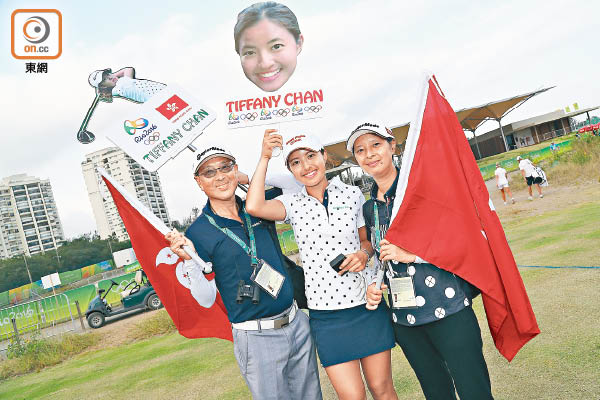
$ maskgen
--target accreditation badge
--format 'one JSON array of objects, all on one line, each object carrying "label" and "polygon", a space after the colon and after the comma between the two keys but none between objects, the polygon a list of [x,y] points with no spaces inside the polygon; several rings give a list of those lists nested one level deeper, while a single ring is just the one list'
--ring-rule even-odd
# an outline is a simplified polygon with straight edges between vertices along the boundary
[{"label": "accreditation badge", "polygon": [[274,298],[276,299],[283,284],[285,277],[280,273],[263,260],[259,260],[259,264],[257,268],[257,271],[253,279],[255,283]]},{"label": "accreditation badge", "polygon": [[415,295],[413,278],[409,276],[407,277],[399,277],[390,279],[390,292],[392,300],[392,308],[396,309],[405,308],[416,308],[417,304]]}]

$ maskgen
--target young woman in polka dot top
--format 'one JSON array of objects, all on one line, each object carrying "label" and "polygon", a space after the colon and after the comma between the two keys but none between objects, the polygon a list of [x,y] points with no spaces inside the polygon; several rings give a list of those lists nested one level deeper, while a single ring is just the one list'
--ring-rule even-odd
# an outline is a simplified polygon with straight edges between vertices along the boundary
[{"label": "young woman in polka dot top", "polygon": [[[395,346],[389,311],[384,305],[375,311],[366,310],[365,283],[371,280],[371,268],[364,269],[373,251],[364,226],[361,207],[366,200],[358,188],[344,184],[337,177],[328,182],[325,173],[326,153],[316,137],[309,135],[296,135],[283,144],[283,138],[272,130],[267,130],[264,137],[261,156],[247,195],[246,204],[248,213],[264,219],[291,222],[300,252],[305,276],[305,289],[309,308],[311,331],[316,342],[318,355],[339,398],[365,398],[366,394],[361,373],[361,366],[371,394],[378,399],[396,399],[391,372],[391,348]],[[294,177],[304,186],[301,192],[283,195],[273,200],[265,201],[264,190],[266,172],[274,147],[283,147],[283,160]],[[341,253],[346,257],[337,273],[331,266],[329,262]]]}]

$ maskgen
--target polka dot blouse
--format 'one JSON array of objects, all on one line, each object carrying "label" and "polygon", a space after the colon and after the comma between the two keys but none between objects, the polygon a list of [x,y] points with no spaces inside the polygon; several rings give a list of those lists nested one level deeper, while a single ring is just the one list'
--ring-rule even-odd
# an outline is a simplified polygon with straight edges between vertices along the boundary
[{"label": "polka dot blouse", "polygon": [[370,281],[373,271],[369,268],[357,273],[350,272],[341,277],[330,267],[330,261],[341,253],[345,255],[361,250],[358,229],[365,225],[362,210],[365,198],[358,188],[345,184],[337,177],[331,180],[327,188],[328,196],[328,208],[307,193],[304,187],[301,192],[287,194],[277,197],[286,208],[286,220],[292,225],[300,253],[305,276],[305,288],[309,309],[322,310],[333,310],[353,307],[366,303],[364,285]]}]

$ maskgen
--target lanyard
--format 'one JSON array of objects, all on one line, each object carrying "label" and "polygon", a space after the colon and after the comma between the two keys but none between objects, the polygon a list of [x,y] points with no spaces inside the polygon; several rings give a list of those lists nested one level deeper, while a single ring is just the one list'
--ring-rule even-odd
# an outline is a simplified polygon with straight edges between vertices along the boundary
[{"label": "lanyard", "polygon": [[257,267],[258,263],[256,248],[256,243],[254,234],[253,229],[250,218],[244,207],[243,211],[248,229],[249,236],[251,247],[249,248],[247,244],[229,229],[220,227],[216,222],[210,215],[206,214],[205,215],[209,222],[214,226],[225,234],[230,238],[236,242],[251,258],[251,262],[253,267]]},{"label": "lanyard", "polygon": [[374,199],[373,204],[374,213],[375,231],[375,250],[380,253],[380,241],[382,240],[379,222],[378,208],[376,199]]},{"label": "lanyard", "polygon": [[[380,253],[381,252],[380,247],[380,242],[382,239],[382,235],[380,230],[379,219],[378,211],[377,200],[374,200],[373,205],[374,212],[375,230],[375,250]],[[383,262],[384,267],[389,269],[395,277],[398,273],[393,269],[388,261]],[[408,272],[408,264],[406,264],[407,268],[407,274]],[[386,231],[387,233],[387,226]]]}]

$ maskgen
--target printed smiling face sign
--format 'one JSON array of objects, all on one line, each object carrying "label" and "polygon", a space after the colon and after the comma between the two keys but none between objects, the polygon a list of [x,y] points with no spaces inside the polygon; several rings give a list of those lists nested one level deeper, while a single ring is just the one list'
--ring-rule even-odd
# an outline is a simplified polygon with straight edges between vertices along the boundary
[{"label": "printed smiling face sign", "polygon": [[264,2],[254,4],[241,11],[238,15],[237,22],[234,28],[235,49],[240,58],[241,66],[246,77],[264,92],[273,92],[279,90],[293,74],[296,68],[298,56],[301,52],[304,40],[295,14],[285,5],[272,2]]},{"label": "printed smiling face sign", "polygon": [[[221,107],[224,125],[238,143],[244,142],[244,157],[238,161],[242,171],[249,171],[253,168],[260,153],[262,139],[266,129],[276,129],[276,134],[281,134],[285,139],[303,132],[317,133],[323,120],[328,114],[328,92],[320,83],[307,80],[306,60],[298,62],[307,56],[301,56],[305,41],[297,17],[287,6],[274,2],[260,2],[247,7],[238,13],[234,29],[234,46],[245,78],[251,85],[240,85],[236,91],[226,97]],[[291,191],[297,190],[301,187],[286,168],[284,161],[277,157],[280,152],[274,151],[274,160],[270,163],[266,178],[267,184]],[[319,62],[310,62],[309,65],[316,66]]]},{"label": "printed smiling face sign", "polygon": [[324,116],[324,91],[322,87],[308,87],[296,86],[292,89],[284,87],[296,70],[298,59],[303,47],[304,41],[296,15],[285,5],[273,2],[260,2],[252,5],[239,12],[234,29],[235,52],[239,55],[241,67],[246,78],[262,91],[262,93],[250,96],[240,95],[231,96],[225,103],[225,123],[228,128],[240,128],[317,118]]}]

